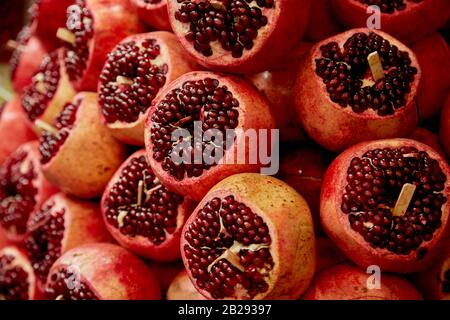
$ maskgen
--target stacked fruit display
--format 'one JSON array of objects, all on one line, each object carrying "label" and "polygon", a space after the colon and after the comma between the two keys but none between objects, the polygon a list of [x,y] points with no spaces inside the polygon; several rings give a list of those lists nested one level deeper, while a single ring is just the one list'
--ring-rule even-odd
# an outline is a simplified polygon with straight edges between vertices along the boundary
[{"label": "stacked fruit display", "polygon": [[[10,64],[14,97],[0,108],[0,300],[50,299],[55,300],[220,299],[439,299],[450,298],[450,51],[449,47],[450,9],[449,0],[127,0],[35,0],[30,9],[30,21],[12,44],[15,48]],[[264,176],[268,164],[263,154],[272,154],[270,165],[279,164],[279,171]],[[175,155],[188,160],[180,163]]]}]

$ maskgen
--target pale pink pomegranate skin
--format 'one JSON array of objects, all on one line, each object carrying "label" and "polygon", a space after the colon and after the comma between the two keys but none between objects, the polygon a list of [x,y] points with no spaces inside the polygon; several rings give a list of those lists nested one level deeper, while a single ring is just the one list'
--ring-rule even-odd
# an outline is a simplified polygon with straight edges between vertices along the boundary
[{"label": "pale pink pomegranate skin", "polygon": [[244,55],[240,58],[233,58],[231,52],[220,49],[217,53],[213,48],[214,54],[210,57],[206,57],[194,49],[193,45],[185,39],[185,31],[190,28],[176,20],[174,16],[179,7],[178,0],[167,0],[169,16],[173,31],[178,37],[181,43],[189,53],[195,57],[197,61],[208,69],[222,72],[242,74],[252,74],[261,72],[282,61],[284,56],[290,52],[301,39],[306,29],[310,14],[311,0],[280,0],[274,1],[274,8],[267,10],[267,16],[269,21],[268,25],[258,31],[258,35],[255,40],[254,47],[250,50],[244,50]]},{"label": "pale pink pomegranate skin", "polygon": [[182,270],[173,280],[168,289],[166,297],[167,300],[174,300],[178,301],[182,300],[197,301],[202,301],[207,299],[201,295],[194,286],[191,281],[186,270]]},{"label": "pale pink pomegranate skin", "polygon": [[413,250],[409,255],[398,255],[385,249],[373,248],[364,239],[361,235],[352,229],[348,220],[348,215],[341,212],[341,207],[343,191],[346,185],[347,170],[352,159],[356,156],[361,156],[370,150],[386,148],[396,148],[406,146],[410,146],[427,152],[431,158],[438,160],[443,173],[448,177],[442,192],[448,196],[450,192],[450,169],[445,159],[430,147],[417,141],[406,139],[388,139],[361,143],[348,149],[336,158],[327,171],[325,175],[321,192],[321,223],[328,236],[351,260],[362,268],[366,268],[371,265],[377,265],[386,272],[410,273],[429,268],[438,258],[450,239],[450,224],[449,219],[450,205],[447,200],[442,209],[441,227],[434,232],[432,239],[423,245],[428,251],[422,260],[417,260],[417,252]]},{"label": "pale pink pomegranate skin", "polygon": [[450,300],[450,293],[443,292],[442,287],[445,280],[445,274],[450,268],[450,251],[448,250],[440,257],[440,261],[430,268],[414,275],[413,276],[412,280],[419,290],[423,294],[426,299],[433,300]]},{"label": "pale pink pomegranate skin", "polygon": [[169,19],[167,8],[167,0],[162,0],[156,3],[146,3],[142,0],[130,0],[133,5],[137,8],[138,14],[141,20],[148,25],[156,30],[172,31],[172,28]]},{"label": "pale pink pomegranate skin", "polygon": [[400,50],[408,52],[412,61],[412,65],[418,69],[415,79],[411,85],[411,89],[406,98],[406,105],[396,110],[394,114],[386,116],[380,116],[374,111],[369,109],[357,115],[349,106],[344,108],[333,102],[330,98],[323,80],[316,73],[316,67],[315,60],[321,56],[320,47],[324,44],[335,41],[341,46],[354,34],[361,32],[368,34],[371,30],[367,29],[353,29],[318,43],[312,48],[303,60],[299,69],[296,88],[296,107],[299,119],[309,136],[323,147],[334,152],[341,151],[350,146],[363,141],[401,137],[408,137],[416,127],[418,122],[417,106],[416,102],[417,90],[421,76],[420,66],[413,52],[405,46],[384,32],[376,31],[375,33],[397,46]]},{"label": "pale pink pomegranate skin", "polygon": [[[406,1],[407,9],[400,11],[396,11],[392,14],[381,13],[381,30],[388,33],[404,42],[408,44],[413,43],[430,32],[438,29],[444,25],[450,17],[450,11],[447,0],[425,0],[421,2]],[[369,15],[366,13],[368,6],[357,0],[333,0],[332,3],[334,12],[341,23],[350,28],[366,27]]]},{"label": "pale pink pomegranate skin", "polygon": [[48,277],[47,286],[49,285],[52,274],[57,273],[60,267],[72,267],[78,269],[80,273],[81,280],[87,283],[98,299],[103,300],[158,300],[162,297],[159,286],[152,271],[140,260],[135,256],[126,250],[116,245],[101,243],[96,244],[87,244],[71,250],[58,259],[53,266]]},{"label": "pale pink pomegranate skin", "polygon": [[363,270],[349,263],[342,263],[323,270],[318,273],[313,283],[301,300],[422,300],[422,297],[415,287],[406,280],[399,276],[384,274],[381,275],[381,289],[371,289],[367,287],[367,283],[373,273],[367,273]]}]

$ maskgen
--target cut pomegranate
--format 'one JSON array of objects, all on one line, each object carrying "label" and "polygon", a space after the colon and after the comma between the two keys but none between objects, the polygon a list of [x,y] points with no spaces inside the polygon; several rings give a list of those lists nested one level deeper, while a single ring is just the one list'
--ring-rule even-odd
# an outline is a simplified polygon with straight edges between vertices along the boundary
[{"label": "cut pomegranate", "polygon": [[316,272],[317,272],[335,265],[345,262],[349,261],[349,260],[330,239],[325,237],[320,236],[316,238],[316,257],[317,261],[316,268]]},{"label": "cut pomegranate", "polygon": [[16,247],[10,246],[11,247],[6,247],[0,250],[0,300],[39,300],[43,298],[43,293],[38,288],[36,282],[36,278],[34,274],[32,266],[24,253]]},{"label": "cut pomegranate", "polygon": [[[367,273],[353,265],[348,263],[344,263],[326,269],[318,273],[312,285],[302,299],[307,300],[422,300],[422,297],[415,287],[406,280],[398,276],[383,274],[380,277],[379,288],[375,278],[374,283],[369,277],[377,277],[371,273]],[[374,285],[374,287],[370,289],[369,284]]]},{"label": "cut pomegranate", "polygon": [[56,260],[63,254],[69,250],[84,244],[111,241],[111,237],[105,227],[102,220],[99,206],[95,203],[76,200],[59,193],[48,199],[38,210],[33,213],[28,222],[28,231],[24,243],[27,255],[29,257],[37,279],[40,286],[44,286],[51,267]]},{"label": "cut pomegranate", "polygon": [[212,70],[244,74],[258,73],[268,69],[276,64],[295,47],[303,35],[309,18],[311,2],[310,0],[199,0],[168,0],[169,18],[175,33],[186,50],[196,58],[199,63]]},{"label": "cut pomegranate", "polygon": [[96,94],[84,92],[74,97],[72,103],[67,104],[55,120],[53,126],[47,123],[39,122],[44,132],[41,137],[39,149],[41,157],[42,170],[46,178],[66,193],[82,198],[95,198],[100,196],[111,177],[126,157],[126,148],[111,136],[107,128],[103,126],[98,109]]},{"label": "cut pomegranate", "polygon": [[440,138],[443,146],[446,151],[448,156],[450,157],[450,94],[447,99],[441,114],[440,123]]},{"label": "cut pomegranate", "polygon": [[[418,120],[416,100],[417,90],[421,76],[420,67],[413,52],[395,39],[382,32],[365,29],[354,29],[338,35],[315,45],[301,64],[297,82],[296,105],[299,118],[304,128],[313,139],[324,147],[332,151],[339,151],[358,142],[377,139],[400,137],[408,137],[415,128]],[[380,62],[372,64],[368,61],[379,57]]]},{"label": "cut pomegranate", "polygon": [[172,33],[162,31],[130,36],[122,41],[108,56],[106,63],[100,76],[99,87],[99,105],[104,121],[115,137],[126,143],[140,146],[144,146],[144,124],[147,112],[154,99],[160,90],[183,74],[199,68],[187,54]]},{"label": "cut pomegranate", "polygon": [[450,19],[450,13],[447,0],[333,0],[332,3],[334,12],[337,17],[345,26],[350,28],[365,27],[370,23],[378,22],[370,18],[374,13],[367,13],[369,6],[376,5],[380,7],[381,15],[379,20],[380,26],[377,27],[408,44],[413,43],[427,34],[440,28]]},{"label": "cut pomegranate", "polygon": [[38,146],[38,142],[30,142],[20,147],[8,157],[0,167],[0,226],[3,230],[10,241],[19,242],[25,238],[28,219],[33,211],[41,206],[56,190],[44,177],[41,171],[39,161]]},{"label": "cut pomegranate", "polygon": [[305,34],[305,39],[309,41],[316,42],[321,41],[325,39],[333,36],[344,31],[344,29],[337,20],[331,7],[331,3],[335,0],[315,0],[312,4],[311,12],[311,16],[309,20]]},{"label": "cut pomegranate", "polygon": [[139,18],[143,21],[148,25],[156,30],[172,31],[171,25],[169,19],[167,7],[167,0],[131,0],[131,2],[136,8],[138,12]]},{"label": "cut pomegranate", "polygon": [[66,29],[59,29],[57,36],[65,42],[65,63],[70,80],[77,91],[96,91],[99,76],[108,54],[121,40],[130,35],[141,32],[141,26],[138,20],[137,12],[128,1],[118,0],[77,0],[71,7],[72,11],[67,20]]},{"label": "cut pomegranate", "polygon": [[314,236],[311,214],[305,200],[293,189],[281,181],[271,177],[257,174],[240,174],[225,179],[214,187],[200,203],[184,227],[181,245],[183,260],[191,280],[199,292],[209,299],[296,299],[306,290],[312,279],[315,267]]},{"label": "cut pomegranate", "polygon": [[413,132],[409,139],[412,139],[418,141],[427,145],[434,149],[437,152],[445,159],[447,156],[440,142],[438,135],[426,129],[418,127]]},{"label": "cut pomegranate", "polygon": [[192,301],[197,300],[201,301],[202,300],[207,300],[197,290],[192,283],[190,279],[186,270],[182,270],[173,280],[167,292],[167,297],[166,295],[167,300],[185,300]]},{"label": "cut pomegranate", "polygon": [[415,284],[419,289],[422,293],[426,299],[433,300],[450,300],[450,251],[446,250],[448,251],[441,257],[439,262],[432,267],[415,275],[413,279]]},{"label": "cut pomegranate", "polygon": [[170,192],[157,178],[148,164],[145,149],[135,153],[123,163],[109,183],[105,190],[102,200],[102,211],[107,228],[113,236],[122,246],[139,255],[159,261],[174,261],[181,257],[179,243],[183,226],[195,207],[193,202],[175,193]]},{"label": "cut pomegranate", "polygon": [[27,123],[26,118],[21,106],[20,98],[16,96],[11,100],[3,105],[5,106],[0,106],[0,135],[1,139],[0,144],[0,164],[2,164],[8,156],[20,146],[25,143],[30,141],[36,138],[33,132]]},{"label": "cut pomegranate", "polygon": [[153,273],[141,260],[121,247],[110,244],[89,244],[70,250],[55,262],[51,269],[46,286],[46,294],[48,299],[55,300],[157,300],[161,298],[160,289]]},{"label": "cut pomegranate", "polygon": [[[158,179],[170,190],[177,193],[195,200],[200,201],[212,186],[226,177],[241,172],[258,172],[262,166],[259,162],[241,161],[247,163],[236,163],[235,154],[242,155],[237,146],[242,145],[245,138],[245,132],[249,129],[255,130],[276,128],[268,102],[251,84],[241,78],[209,72],[191,72],[179,78],[162,91],[154,101],[148,115],[145,133],[145,140],[149,163]],[[178,163],[173,161],[173,155],[180,142],[171,140],[173,132],[179,129],[187,130],[194,139],[184,140],[194,155],[189,159],[191,163]],[[194,129],[196,122],[200,122],[201,127],[199,131],[203,134],[212,128],[219,131],[224,135],[222,143],[216,142],[219,146],[214,144],[214,139],[210,142],[204,137],[203,142],[194,146],[194,142],[198,138]],[[259,150],[266,141],[259,141],[257,146],[250,146],[245,142],[245,159],[249,159],[250,150]],[[236,133],[235,143],[230,146],[226,146],[226,129]],[[196,153],[201,154],[204,159],[198,161],[194,158]],[[215,152],[221,153],[216,156]]]},{"label": "cut pomegranate", "polygon": [[[24,89],[22,100],[22,105],[30,122],[34,124],[39,120],[45,122],[52,123],[57,114],[61,111],[65,104],[69,102],[76,93],[69,82],[63,63],[63,53],[62,49],[58,49],[45,57],[42,62],[39,70],[33,77],[32,83]],[[41,133],[40,129],[35,126],[35,130],[39,133]]]},{"label": "cut pomegranate", "polygon": [[378,265],[385,272],[409,273],[427,268],[435,262],[450,237],[450,225],[449,221],[450,171],[448,163],[435,151],[428,146],[413,140],[403,139],[391,139],[362,143],[354,146],[338,156],[329,168],[324,179],[321,197],[321,216],[322,226],[330,237],[346,255],[363,268],[372,265]]}]

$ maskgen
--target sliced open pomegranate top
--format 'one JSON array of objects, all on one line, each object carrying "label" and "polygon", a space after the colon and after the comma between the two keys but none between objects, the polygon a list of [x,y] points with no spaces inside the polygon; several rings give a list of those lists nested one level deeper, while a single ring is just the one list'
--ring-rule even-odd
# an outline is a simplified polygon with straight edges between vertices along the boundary
[{"label": "sliced open pomegranate top", "polygon": [[[345,41],[342,48],[338,42],[332,41],[320,47],[321,57],[316,60],[316,73],[323,81],[330,98],[333,102],[344,108],[350,106],[354,112],[361,113],[370,109],[382,116],[393,115],[397,109],[405,106],[418,70],[413,64],[408,52],[402,51],[395,45],[374,32],[357,32]],[[383,78],[375,79],[369,66],[368,57],[374,53],[378,53],[383,68],[382,72]]]},{"label": "sliced open pomegranate top", "polygon": [[236,200],[234,196],[230,195],[222,198],[212,198],[204,207],[197,211],[195,220],[188,226],[184,235],[187,244],[182,248],[185,257],[188,262],[189,269],[199,288],[206,291],[215,299],[235,298],[240,299],[252,299],[257,295],[268,291],[271,274],[274,264],[270,248],[272,241],[268,227],[262,217],[252,211],[248,206]]},{"label": "sliced open pomegranate top", "polygon": [[16,234],[25,234],[26,228],[30,213],[33,211],[36,204],[36,196],[38,191],[34,184],[34,180],[38,177],[35,170],[34,165],[27,151],[23,149],[22,148],[10,155],[0,167],[0,224],[2,228],[9,232]]},{"label": "sliced open pomegranate top", "polygon": [[10,71],[11,79],[14,79],[21,57],[24,48],[30,39],[31,35],[30,28],[29,26],[25,26],[19,33],[17,36],[16,40],[17,46],[14,50],[11,56],[9,63],[9,67]]},{"label": "sliced open pomegranate top", "polygon": [[189,143],[192,154],[191,164],[181,163],[174,163],[172,156],[180,141],[172,141],[172,132],[178,129],[184,129],[190,132],[191,137],[195,137],[194,122],[201,122],[201,129],[203,133],[211,129],[219,130],[223,134],[224,140],[219,147],[226,151],[225,131],[236,129],[239,123],[239,101],[235,98],[226,85],[221,85],[219,80],[210,78],[202,79],[184,82],[181,87],[173,90],[165,96],[163,100],[157,105],[151,117],[151,140],[153,144],[153,158],[157,161],[162,163],[162,168],[177,180],[182,180],[186,177],[200,177],[204,171],[218,164],[203,157],[204,161],[200,162],[194,159],[194,149],[198,154],[215,156],[216,141],[207,142],[204,138],[202,143],[195,143],[196,139],[192,139],[188,142],[184,139],[183,143]]},{"label": "sliced open pomegranate top", "polygon": [[131,41],[119,44],[108,56],[105,66],[100,76],[99,101],[102,113],[107,123],[111,124],[117,121],[132,123],[138,120],[141,114],[145,113],[160,90],[166,84],[166,75],[168,71],[168,66],[159,59],[161,56],[160,46],[155,39],[145,39],[141,41]]},{"label": "sliced open pomegranate top", "polygon": [[160,182],[156,177],[147,162],[145,155],[137,156],[129,160],[129,162],[122,170],[119,178],[109,191],[108,195],[104,200],[105,215],[108,223],[119,230],[123,234],[130,237],[142,236],[146,238],[156,245],[159,245],[165,242],[168,236],[174,233],[180,225],[178,218],[178,206],[182,204],[184,199],[182,196],[168,191]]},{"label": "sliced open pomegranate top", "polygon": [[89,284],[85,281],[79,273],[79,271],[69,267],[60,267],[57,272],[52,273],[50,277],[49,282],[46,287],[46,297],[50,300],[99,300],[95,292],[91,288]]},{"label": "sliced open pomegranate top", "polygon": [[363,4],[370,6],[374,5],[379,6],[382,13],[392,14],[396,12],[397,11],[404,11],[407,7],[410,4],[419,3],[423,1],[424,0],[356,0]]},{"label": "sliced open pomegranate top", "polygon": [[[438,161],[429,156],[427,152],[411,146],[404,147],[376,149],[365,152],[362,156],[357,156],[352,159],[347,172],[347,181],[342,198],[341,208],[343,213],[348,215],[348,220],[352,229],[357,232],[373,247],[387,250],[399,255],[407,255],[415,251],[420,261],[427,252],[423,245],[432,239],[435,232],[441,227],[442,209],[444,205],[448,200],[444,191],[447,178]],[[404,212],[397,212],[401,192],[405,190],[405,185],[413,187],[412,198],[410,192],[410,201],[404,205]]]},{"label": "sliced open pomegranate top", "polygon": [[30,300],[30,281],[29,274],[30,270],[26,270],[26,267],[22,263],[16,254],[16,249],[12,249],[8,247],[1,251],[0,252],[0,300]]},{"label": "sliced open pomegranate top", "polygon": [[35,121],[38,118],[45,112],[48,103],[54,96],[57,90],[60,79],[60,70],[59,51],[54,51],[45,57],[41,64],[39,72],[33,77],[31,84],[24,89],[22,100],[23,107],[28,117],[31,121]]}]

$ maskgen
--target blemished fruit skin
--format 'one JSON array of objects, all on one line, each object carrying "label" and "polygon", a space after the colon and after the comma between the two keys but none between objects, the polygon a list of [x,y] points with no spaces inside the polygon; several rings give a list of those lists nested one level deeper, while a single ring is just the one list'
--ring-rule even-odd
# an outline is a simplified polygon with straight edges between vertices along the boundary
[{"label": "blemished fruit skin", "polygon": [[450,95],[448,96],[441,114],[440,123],[440,136],[441,142],[448,156],[450,157]]}]

